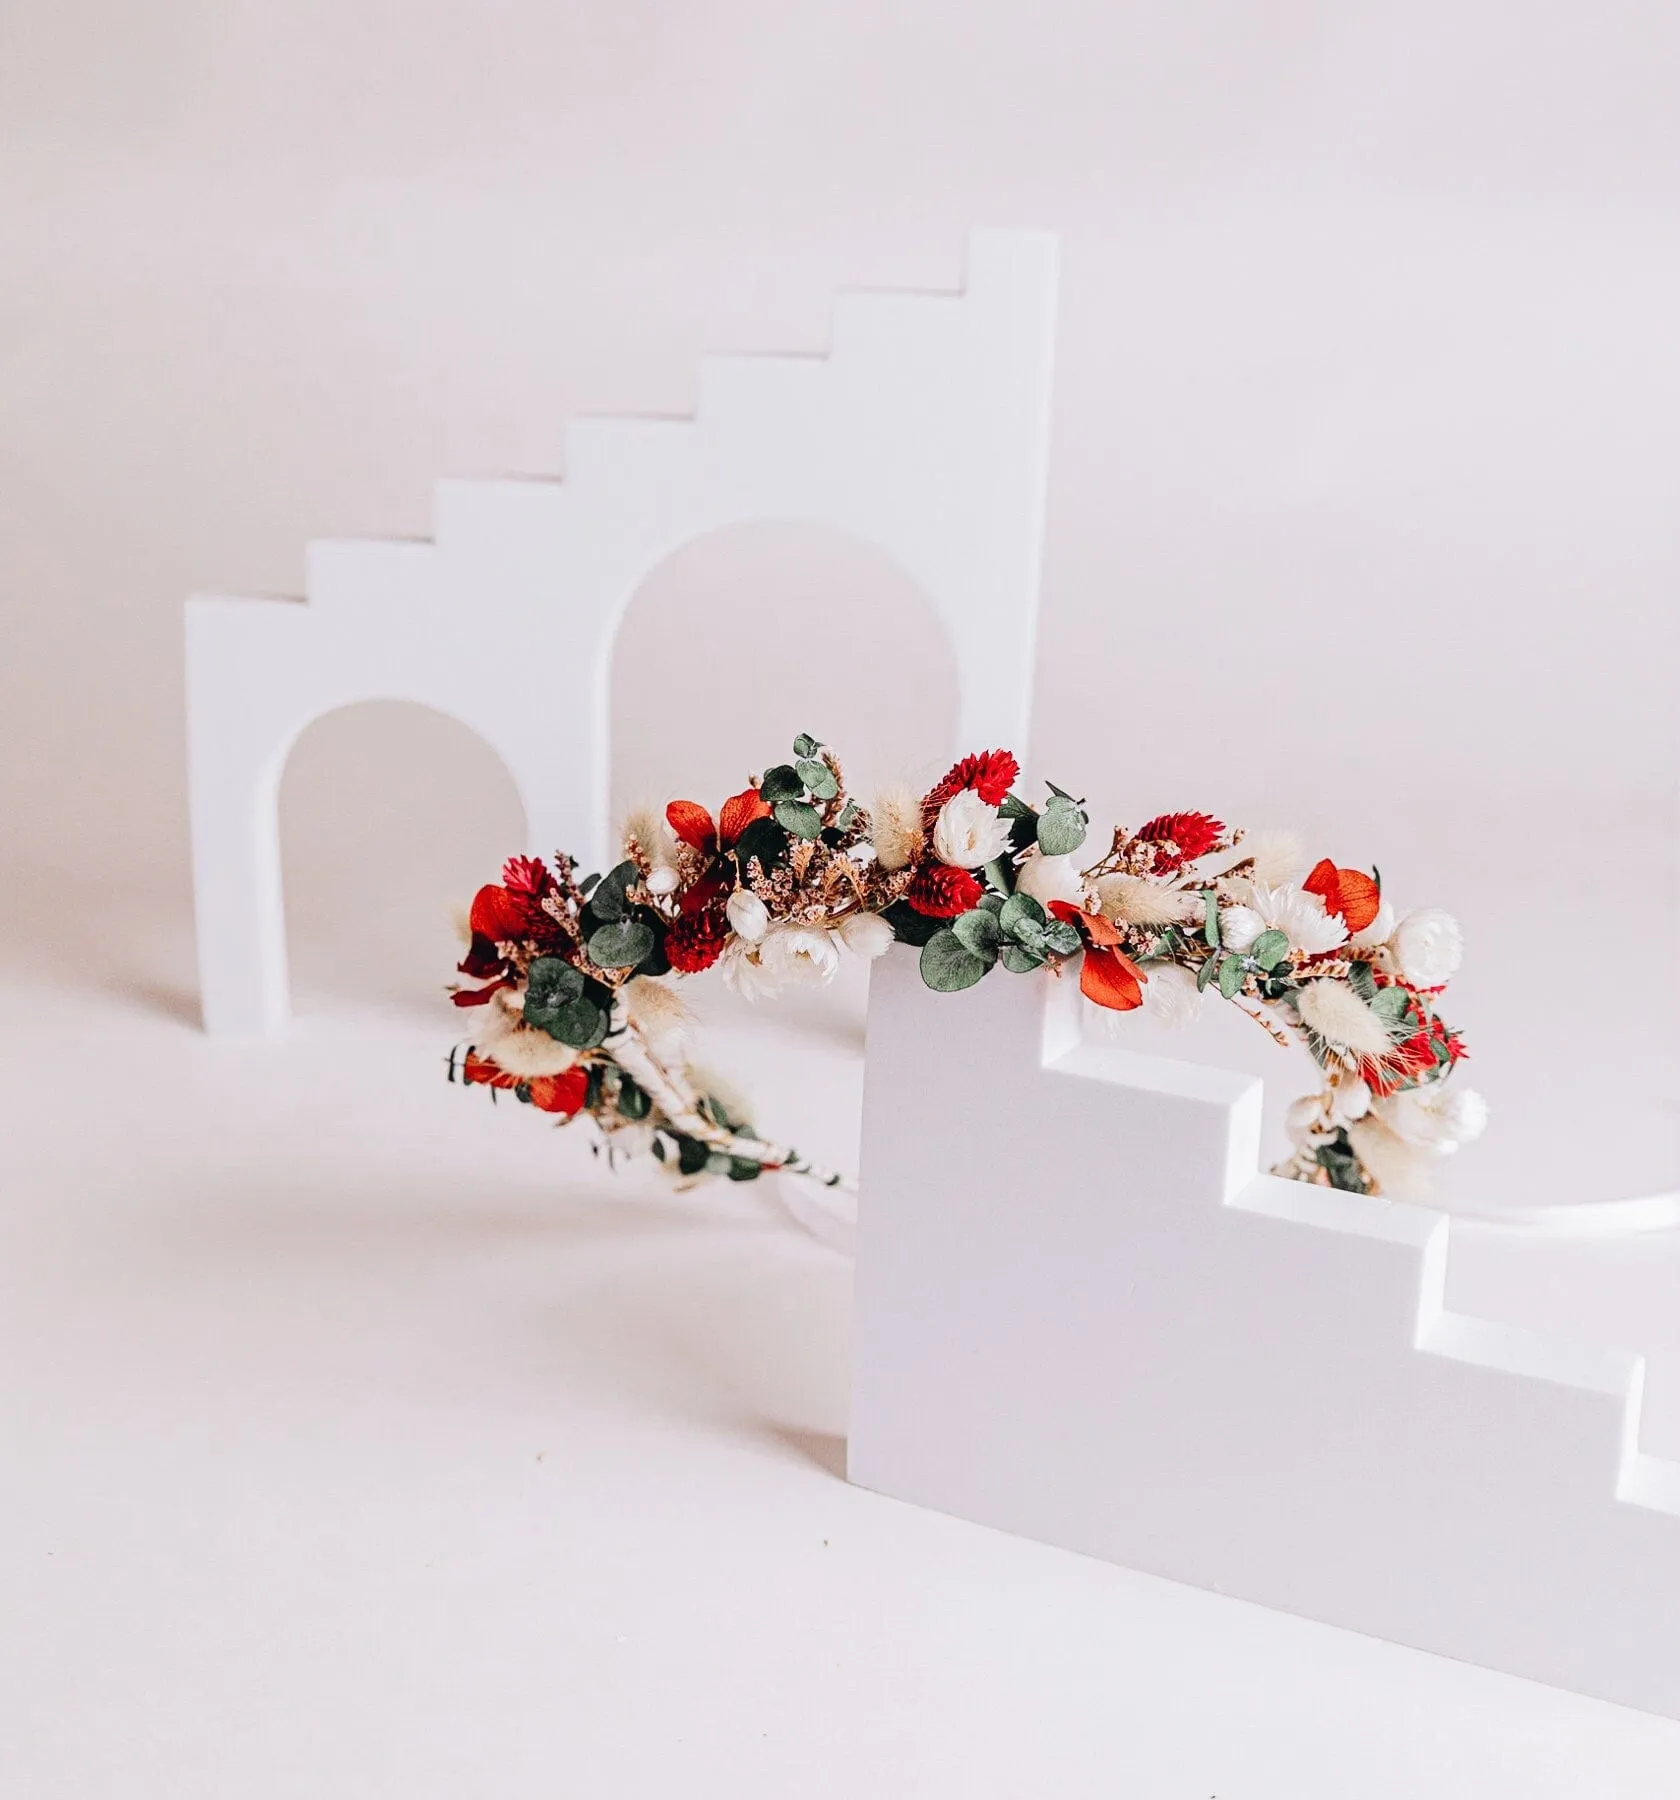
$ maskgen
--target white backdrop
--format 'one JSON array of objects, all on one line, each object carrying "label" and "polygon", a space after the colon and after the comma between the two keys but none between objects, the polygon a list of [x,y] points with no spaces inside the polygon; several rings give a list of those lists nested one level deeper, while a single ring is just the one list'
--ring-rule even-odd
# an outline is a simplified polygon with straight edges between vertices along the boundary
[{"label": "white backdrop", "polygon": [[[821,349],[838,284],[953,285],[970,224],[1049,226],[1066,252],[1034,766],[1123,818],[1182,803],[1315,830],[1314,849],[1382,867],[1399,902],[1455,905],[1472,940],[1456,1008],[1500,1118],[1458,1179],[1525,1201],[1635,1192],[1675,1180],[1674,1043],[1662,974],[1675,916],[1675,488],[1680,479],[1680,22],[1667,7],[1096,5],[446,5],[12,4],[0,11],[0,709],[7,900],[31,925],[12,953],[38,958],[45,930],[99,977],[175,992],[188,981],[179,604],[189,589],[296,591],[310,535],[426,533],[436,474],[558,471],[559,422],[572,411],[685,411],[702,347]],[[895,645],[885,588],[794,543],[779,576],[762,554],[697,553],[702,618],[679,636],[634,613],[620,791],[720,782],[718,746],[778,748],[785,724],[768,682],[799,674],[796,726],[838,739],[880,713],[864,690],[944,693],[949,671],[924,620]],[[358,931],[426,916],[506,842],[505,798],[429,726],[367,716],[302,749],[287,804],[305,843],[290,873],[304,913],[354,890]],[[892,744],[934,760],[947,731],[897,715]],[[429,985],[434,961],[416,953],[390,984]],[[351,839],[368,877],[350,889],[340,857]],[[1592,1139],[1613,1105],[1628,1115],[1609,1146]],[[821,655],[823,618],[836,620],[842,655]]]}]

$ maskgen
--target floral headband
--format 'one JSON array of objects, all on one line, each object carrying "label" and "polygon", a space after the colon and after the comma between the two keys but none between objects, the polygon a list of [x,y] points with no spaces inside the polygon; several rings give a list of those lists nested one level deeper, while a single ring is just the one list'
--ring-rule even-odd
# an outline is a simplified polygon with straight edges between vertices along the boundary
[{"label": "floral headband", "polygon": [[1013,792],[1020,767],[1005,750],[965,757],[927,794],[890,786],[866,809],[848,795],[838,758],[805,734],[792,753],[712,813],[686,799],[626,821],[623,860],[605,875],[578,876],[570,858],[514,857],[472,903],[470,944],[453,1001],[478,1013],[469,1043],[450,1055],[450,1078],[503,1091],[566,1122],[587,1115],[612,1151],[645,1150],[678,1176],[750,1179],[779,1168],[842,1187],[845,1178],[756,1133],[742,1106],[699,1081],[688,1061],[689,1014],[673,978],[712,969],[750,998],[833,978],[843,951],[871,961],[896,941],[918,948],[923,979],[936,992],[958,992],[992,974],[1074,976],[1088,1001],[1117,1014],[1144,1008],[1173,1024],[1193,1020],[1211,994],[1249,1014],[1279,1043],[1303,1042],[1321,1072],[1321,1087],[1289,1108],[1290,1154],[1273,1173],[1359,1192],[1417,1197],[1427,1191],[1429,1164],[1482,1133],[1488,1112],[1480,1094],[1449,1079],[1467,1052],[1436,1006],[1462,955],[1461,931],[1450,914],[1430,908],[1397,919],[1377,876],[1322,860],[1308,870],[1298,841],[1285,833],[1232,831],[1205,812],[1164,813],[1131,832],[1116,828],[1104,853],[1085,862],[1088,820],[1082,803],[1052,784],[1038,807]]}]

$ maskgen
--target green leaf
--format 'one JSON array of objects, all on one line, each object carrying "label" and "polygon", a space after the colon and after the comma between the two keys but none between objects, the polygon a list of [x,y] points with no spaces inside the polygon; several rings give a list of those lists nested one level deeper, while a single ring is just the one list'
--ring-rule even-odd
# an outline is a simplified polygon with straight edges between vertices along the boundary
[{"label": "green leaf", "polygon": [[1197,972],[1196,981],[1198,992],[1204,992],[1216,974],[1220,957],[1218,952],[1213,952],[1201,966]]},{"label": "green leaf", "polygon": [[1378,990],[1368,1003],[1372,1012],[1387,1023],[1396,1024],[1404,1017],[1410,1004],[1409,997],[1403,988],[1392,986]]},{"label": "green leaf", "polygon": [[820,742],[806,733],[800,733],[793,742],[793,750],[796,758],[814,758],[821,747]]},{"label": "green leaf", "polygon": [[996,915],[1000,915],[1005,902],[1005,896],[995,891],[984,892],[976,905]]},{"label": "green leaf", "polygon": [[968,948],[951,928],[938,930],[921,949],[920,969],[925,985],[937,992],[948,993],[963,990],[977,983],[991,966],[989,961]]},{"label": "green leaf", "polygon": [[849,800],[835,820],[835,826],[841,830],[849,830],[858,818],[859,808],[855,801]]},{"label": "green leaf", "polygon": [[837,797],[839,789],[837,780],[832,770],[822,761],[801,759],[796,765],[796,771],[811,794],[818,799],[829,800]]},{"label": "green leaf", "polygon": [[653,1105],[648,1092],[627,1075],[622,1076],[616,1104],[619,1115],[632,1120],[640,1120],[647,1117]]},{"label": "green leaf", "polygon": [[738,866],[744,875],[755,858],[768,875],[785,857],[789,841],[788,832],[773,818],[760,817],[747,825],[733,849]]},{"label": "green leaf", "polygon": [[1036,835],[1039,848],[1046,855],[1063,855],[1078,849],[1086,837],[1087,823],[1084,813],[1072,802],[1058,797],[1052,800],[1038,821]]},{"label": "green leaf", "polygon": [[590,897],[589,905],[598,920],[606,922],[622,918],[626,905],[625,892],[640,876],[634,862],[626,861],[621,863],[604,876]]},{"label": "green leaf", "polygon": [[728,1178],[733,1181],[750,1181],[758,1178],[763,1171],[763,1164],[756,1159],[747,1157],[733,1156],[729,1160]]},{"label": "green leaf", "polygon": [[1013,865],[1006,856],[993,859],[984,865],[982,872],[983,878],[990,888],[1000,895],[1007,896],[1013,892]]},{"label": "green leaf", "polygon": [[806,840],[819,838],[822,828],[820,816],[812,806],[801,800],[782,799],[775,802],[773,809],[775,820],[791,836]]},{"label": "green leaf", "polygon": [[542,1028],[558,1041],[578,1050],[593,1049],[605,1039],[610,1025],[610,1013],[586,995],[562,1005],[541,1022]]},{"label": "green leaf", "polygon": [[1211,948],[1218,949],[1221,944],[1221,932],[1219,918],[1218,898],[1216,892],[1210,891],[1203,896],[1205,913],[1204,926],[1205,941]]},{"label": "green leaf", "polygon": [[633,968],[647,957],[655,945],[655,934],[650,925],[631,917],[603,925],[593,932],[588,941],[589,958],[603,969]]},{"label": "green leaf", "polygon": [[990,911],[978,908],[953,919],[950,929],[963,946],[985,960],[988,965],[995,959],[1002,936],[998,918]]},{"label": "green leaf", "polygon": [[760,784],[760,794],[765,801],[773,806],[778,800],[798,800],[804,795],[804,784],[797,770],[791,765],[777,765],[765,771]]},{"label": "green leaf", "polygon": [[1218,972],[1217,981],[1220,993],[1227,1000],[1233,999],[1243,986],[1244,972],[1241,957],[1227,954]]},{"label": "green leaf", "polygon": [[1062,956],[1073,955],[1081,946],[1082,940],[1078,931],[1072,924],[1062,920],[1053,920],[1043,928],[1044,947],[1049,951]]},{"label": "green leaf", "polygon": [[552,1007],[577,998],[584,990],[584,975],[576,967],[560,958],[552,956],[540,956],[532,960],[528,970],[524,1015],[527,1021],[534,1024],[533,1011]]},{"label": "green leaf", "polygon": [[1073,803],[1073,796],[1066,791],[1061,789],[1054,783],[1047,780],[1045,784],[1054,799]]},{"label": "green leaf", "polygon": [[576,968],[556,957],[538,957],[530,966],[522,1018],[529,1024],[572,1048],[592,1048],[604,1039],[610,1017],[586,989],[592,986]]},{"label": "green leaf", "polygon": [[1024,922],[1042,932],[1047,922],[1047,916],[1043,907],[1033,896],[1016,892],[1004,905],[999,915],[999,924],[1005,932],[1013,936],[1019,935],[1019,928]]},{"label": "green leaf", "polygon": [[1264,932],[1255,941],[1248,954],[1261,969],[1269,971],[1285,960],[1289,953],[1289,940],[1283,932],[1272,929]]},{"label": "green leaf", "polygon": [[1044,959],[1021,944],[1009,942],[1002,947],[1000,958],[1002,966],[1011,973],[1022,974],[1042,967]]},{"label": "green leaf", "polygon": [[1012,793],[1006,795],[998,809],[1000,816],[1013,821],[1037,817],[1035,810]]},{"label": "green leaf", "polygon": [[698,1139],[682,1135],[677,1139],[679,1171],[685,1175],[696,1175],[705,1169],[710,1153],[708,1147]]},{"label": "green leaf", "polygon": [[1359,998],[1369,1004],[1374,1000],[1378,992],[1371,964],[1362,960],[1356,960],[1351,964],[1349,972],[1349,983]]},{"label": "green leaf", "polygon": [[893,928],[896,941],[915,947],[923,946],[943,927],[943,923],[913,909],[901,899],[883,910],[881,915]]}]

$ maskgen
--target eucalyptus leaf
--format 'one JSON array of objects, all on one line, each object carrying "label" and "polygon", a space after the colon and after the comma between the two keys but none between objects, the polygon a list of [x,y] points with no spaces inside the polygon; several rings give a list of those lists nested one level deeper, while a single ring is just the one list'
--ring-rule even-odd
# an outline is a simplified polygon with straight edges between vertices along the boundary
[{"label": "eucalyptus leaf", "polygon": [[820,836],[822,828],[820,816],[812,806],[802,800],[783,799],[775,802],[773,808],[775,821],[791,836],[806,840],[814,840]]},{"label": "eucalyptus leaf", "polygon": [[808,733],[800,733],[793,742],[793,750],[796,758],[814,758],[822,745]]},{"label": "eucalyptus leaf", "polygon": [[1261,969],[1269,971],[1285,960],[1289,953],[1289,940],[1283,932],[1271,929],[1262,933],[1255,941],[1248,954]]},{"label": "eucalyptus leaf", "polygon": [[759,817],[748,824],[734,846],[734,853],[740,869],[744,875],[752,861],[757,860],[764,871],[769,874],[782,860],[788,848],[789,834],[774,818]]},{"label": "eucalyptus leaf", "polygon": [[1197,992],[1204,992],[1215,976],[1220,958],[1216,951],[1198,969],[1196,980]]},{"label": "eucalyptus leaf", "polygon": [[1013,890],[1013,865],[1007,857],[999,857],[987,862],[982,869],[983,879],[994,892],[1001,896],[1009,896]]},{"label": "eucalyptus leaf", "polygon": [[1018,820],[1037,817],[1034,809],[1011,793],[1005,796],[998,809],[1000,816],[1012,820]]},{"label": "eucalyptus leaf", "polygon": [[796,800],[802,797],[804,791],[804,783],[794,766],[784,764],[775,766],[765,771],[762,777],[759,791],[764,801],[772,805],[779,800]]},{"label": "eucalyptus leaf", "polygon": [[1363,960],[1355,960],[1350,967],[1348,980],[1350,985],[1358,996],[1368,1004],[1374,1000],[1378,991],[1371,965]]},{"label": "eucalyptus leaf", "polygon": [[1206,943],[1212,948],[1219,949],[1221,942],[1218,899],[1216,892],[1210,891],[1203,896],[1204,904],[1204,935]]},{"label": "eucalyptus leaf", "polygon": [[1386,1022],[1397,1023],[1405,1016],[1411,1001],[1403,988],[1392,986],[1378,990],[1368,1003],[1373,1013]]},{"label": "eucalyptus leaf", "polygon": [[628,1076],[622,1076],[616,1103],[618,1114],[632,1120],[640,1120],[647,1117],[652,1107],[652,1100],[646,1090]]},{"label": "eucalyptus leaf", "polygon": [[796,771],[811,794],[819,799],[828,800],[838,796],[838,783],[834,774],[827,764],[817,760],[802,759],[795,765]]},{"label": "eucalyptus leaf", "polygon": [[532,960],[527,973],[527,987],[524,1009],[526,1021],[536,1023],[531,1017],[532,1011],[564,1003],[577,997],[583,992],[585,979],[581,971],[561,958],[552,956],[540,956]]},{"label": "eucalyptus leaf", "polygon": [[990,962],[995,959],[1002,937],[997,916],[988,910],[978,908],[956,918],[951,925],[952,932],[966,948]]},{"label": "eucalyptus leaf", "polygon": [[696,1175],[705,1169],[710,1153],[708,1147],[700,1140],[687,1136],[677,1138],[679,1172],[685,1175]]},{"label": "eucalyptus leaf", "polygon": [[925,984],[936,992],[949,993],[966,989],[981,980],[991,965],[989,961],[968,948],[952,929],[946,928],[935,933],[921,949],[920,970]]},{"label": "eucalyptus leaf", "polygon": [[1086,836],[1087,822],[1084,813],[1072,802],[1057,798],[1052,800],[1038,821],[1036,835],[1039,848],[1044,855],[1065,855],[1079,848]]},{"label": "eucalyptus leaf", "polygon": [[578,1050],[593,1049],[606,1038],[610,1022],[609,1012],[585,995],[556,1008],[540,1022],[542,1028],[558,1041]]},{"label": "eucalyptus leaf", "polygon": [[1017,892],[1006,901],[999,915],[999,922],[1005,932],[1013,935],[1017,934],[1019,926],[1024,922],[1042,931],[1047,921],[1045,910],[1034,896]]},{"label": "eucalyptus leaf", "polygon": [[842,830],[849,830],[856,821],[858,817],[860,809],[855,801],[849,800],[835,820],[836,827]]},{"label": "eucalyptus leaf", "polygon": [[590,896],[589,905],[598,920],[608,922],[622,918],[626,904],[626,890],[640,877],[635,863],[628,860],[619,864],[603,877]]},{"label": "eucalyptus leaf", "polygon": [[1062,956],[1071,955],[1081,947],[1082,940],[1078,931],[1072,924],[1062,920],[1053,920],[1043,928],[1044,946],[1049,951]]},{"label": "eucalyptus leaf", "polygon": [[1006,943],[1001,950],[999,959],[1003,967],[1010,972],[1018,974],[1027,973],[1043,966],[1043,958],[1019,943]]},{"label": "eucalyptus leaf", "polygon": [[733,1181],[750,1181],[758,1178],[763,1173],[763,1164],[756,1158],[734,1156],[729,1159],[728,1178]]},{"label": "eucalyptus leaf", "polygon": [[1002,909],[1006,902],[1004,894],[994,891],[984,892],[976,905],[995,915],[1001,915]]},{"label": "eucalyptus leaf", "polygon": [[592,933],[588,941],[589,958],[603,969],[633,968],[644,960],[655,947],[655,934],[653,928],[641,920],[630,918],[605,924]]},{"label": "eucalyptus leaf", "polygon": [[1219,969],[1217,980],[1220,993],[1226,1000],[1233,1000],[1241,988],[1244,980],[1244,971],[1241,959],[1228,954]]}]

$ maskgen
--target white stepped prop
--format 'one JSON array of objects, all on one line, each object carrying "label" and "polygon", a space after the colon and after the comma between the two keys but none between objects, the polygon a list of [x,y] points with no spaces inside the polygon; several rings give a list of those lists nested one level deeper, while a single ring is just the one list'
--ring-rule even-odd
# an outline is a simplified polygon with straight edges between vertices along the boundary
[{"label": "white stepped prop", "polygon": [[[1056,284],[1056,240],[1036,233],[981,233],[970,239],[966,288],[960,296],[849,294],[837,300],[830,356],[712,356],[703,361],[694,420],[582,419],[568,428],[564,481],[445,482],[438,489],[435,543],[325,542],[310,548],[307,603],[200,597],[187,614],[190,788],[201,993],[207,1030],[264,1033],[285,1020],[288,997],[276,810],[280,776],[292,743],[313,719],[357,700],[417,700],[463,721],[505,761],[523,800],[532,852],[568,848],[596,868],[607,864],[608,667],[619,618],[652,568],[690,541],[731,524],[772,519],[830,526],[878,545],[920,583],[946,626],[958,664],[961,748],[1003,743],[1024,752],[1031,690],[1045,484]],[[588,704],[552,705],[555,673],[588,669]]]},{"label": "white stepped prop", "polygon": [[955,997],[925,990],[912,952],[897,949],[876,965],[869,1005],[849,1474],[869,1488],[1116,1563],[1631,1706],[1680,1718],[1680,1468],[1638,1450],[1643,1361],[1448,1312],[1443,1301],[1449,1221],[1439,1213],[1259,1175],[1260,1086],[1252,1079],[1080,1041],[1075,984],[997,974]]}]

